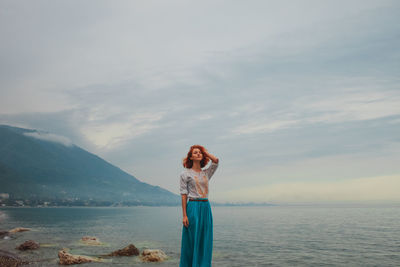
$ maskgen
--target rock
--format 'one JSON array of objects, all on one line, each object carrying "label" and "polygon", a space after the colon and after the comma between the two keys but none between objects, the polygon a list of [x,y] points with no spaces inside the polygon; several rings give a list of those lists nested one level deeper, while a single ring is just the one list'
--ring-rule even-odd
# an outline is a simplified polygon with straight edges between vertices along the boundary
[{"label": "rock", "polygon": [[144,250],[143,250],[141,255],[140,258],[143,262],[161,262],[167,259],[168,258],[166,254],[161,250],[157,249],[146,249]]},{"label": "rock", "polygon": [[80,255],[75,255],[68,253],[69,249],[65,248],[64,248],[58,252],[59,262],[60,264],[65,265],[77,264],[91,262],[102,262],[102,260],[98,258],[88,256]]},{"label": "rock", "polygon": [[132,243],[124,248],[119,250],[117,250],[107,255],[108,256],[135,256],[139,255],[139,251]]},{"label": "rock", "polygon": [[8,236],[9,232],[7,231],[0,231],[0,238],[6,238],[4,237]]},{"label": "rock", "polygon": [[27,240],[29,241],[26,241],[22,244],[16,247],[16,249],[23,250],[31,250],[40,248],[40,245],[36,242],[32,240]]},{"label": "rock", "polygon": [[0,266],[5,267],[13,267],[22,266],[23,264],[27,264],[30,263],[21,259],[15,254],[8,252],[9,251],[0,250]]},{"label": "rock", "polygon": [[15,228],[11,230],[7,231],[10,233],[13,233],[26,231],[30,231],[30,229],[28,228],[16,227],[18,228]]},{"label": "rock", "polygon": [[96,237],[87,236],[83,236],[85,237],[82,237],[81,241],[85,243],[85,244],[92,245],[102,245],[103,243],[99,241]]}]

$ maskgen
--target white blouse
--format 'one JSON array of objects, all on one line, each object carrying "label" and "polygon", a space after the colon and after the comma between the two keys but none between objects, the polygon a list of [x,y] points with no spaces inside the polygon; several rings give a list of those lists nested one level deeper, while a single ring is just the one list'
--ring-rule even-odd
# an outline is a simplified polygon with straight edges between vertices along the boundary
[{"label": "white blouse", "polygon": [[209,167],[199,172],[193,171],[195,170],[185,168],[185,170],[181,173],[180,178],[180,194],[187,194],[189,198],[208,198],[208,182],[211,178],[215,172],[219,164],[212,162]]}]

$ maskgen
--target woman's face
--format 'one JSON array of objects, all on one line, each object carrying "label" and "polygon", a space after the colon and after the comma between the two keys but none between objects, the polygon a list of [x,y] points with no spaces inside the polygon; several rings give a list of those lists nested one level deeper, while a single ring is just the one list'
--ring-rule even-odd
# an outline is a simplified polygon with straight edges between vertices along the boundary
[{"label": "woman's face", "polygon": [[194,148],[192,151],[192,155],[191,160],[196,161],[201,161],[203,159],[203,155],[200,149],[198,148]]}]

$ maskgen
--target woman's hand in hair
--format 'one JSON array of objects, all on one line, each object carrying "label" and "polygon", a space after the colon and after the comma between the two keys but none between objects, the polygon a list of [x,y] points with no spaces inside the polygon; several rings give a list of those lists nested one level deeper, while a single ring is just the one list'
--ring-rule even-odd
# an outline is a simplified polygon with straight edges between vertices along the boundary
[{"label": "woman's hand in hair", "polygon": [[206,148],[204,148],[204,155],[207,159],[208,158],[213,162],[218,163],[219,161],[219,159],[213,155],[208,152]]}]

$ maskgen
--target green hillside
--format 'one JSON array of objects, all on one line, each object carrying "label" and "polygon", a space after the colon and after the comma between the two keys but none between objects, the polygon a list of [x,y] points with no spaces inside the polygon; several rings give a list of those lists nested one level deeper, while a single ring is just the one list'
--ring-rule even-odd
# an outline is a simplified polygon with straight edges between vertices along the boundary
[{"label": "green hillside", "polygon": [[175,205],[179,203],[179,196],[157,186],[153,186],[140,181],[133,176],[95,155],[88,152],[72,144],[64,144],[60,142],[44,140],[29,136],[33,134],[39,136],[47,134],[33,130],[18,128],[4,125],[0,125],[0,193],[9,193],[9,200],[24,200],[29,203],[37,203],[48,202],[69,205],[73,204],[80,205],[114,205],[120,203],[127,205]]}]

